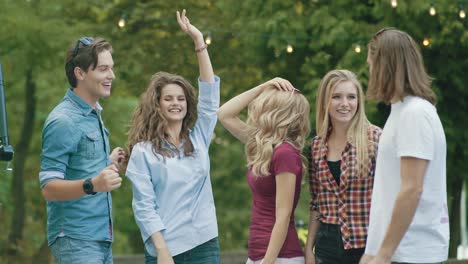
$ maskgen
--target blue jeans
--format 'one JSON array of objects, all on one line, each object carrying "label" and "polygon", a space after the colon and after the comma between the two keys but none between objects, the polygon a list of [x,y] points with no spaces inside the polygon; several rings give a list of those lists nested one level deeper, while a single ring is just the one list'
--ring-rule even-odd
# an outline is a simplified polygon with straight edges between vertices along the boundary
[{"label": "blue jeans", "polygon": [[89,241],[74,239],[66,236],[64,237],[58,237],[55,241],[50,247],[53,255],[57,264],[113,264],[112,249],[112,243],[104,241]]},{"label": "blue jeans", "polygon": [[[194,248],[180,254],[173,256],[174,264],[220,264],[220,258],[218,238],[214,238]],[[157,264],[157,257],[150,256],[145,249],[145,264]]]}]

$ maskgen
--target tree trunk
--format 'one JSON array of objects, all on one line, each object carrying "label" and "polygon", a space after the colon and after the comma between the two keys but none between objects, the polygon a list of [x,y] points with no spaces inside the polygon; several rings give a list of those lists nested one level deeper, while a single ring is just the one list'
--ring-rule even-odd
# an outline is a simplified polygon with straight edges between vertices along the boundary
[{"label": "tree trunk", "polygon": [[25,96],[25,109],[20,139],[15,149],[15,153],[13,161],[12,188],[12,197],[14,210],[11,221],[10,233],[8,239],[9,243],[7,253],[8,257],[14,257],[20,255],[20,251],[18,247],[19,243],[22,239],[22,234],[24,226],[26,202],[24,188],[24,171],[25,165],[34,127],[35,112],[36,104],[35,91],[36,87],[32,75],[32,68],[30,68],[26,71]]},{"label": "tree trunk", "polygon": [[[448,170],[449,171],[456,172],[451,177],[451,195],[449,200],[450,204],[450,217],[449,215],[450,223],[450,233],[449,254],[449,258],[457,258],[457,248],[461,242],[461,229],[460,216],[461,197],[462,191],[464,187],[464,173],[456,169]],[[464,162],[463,152],[463,148],[460,144],[456,144],[455,148],[455,152],[453,157],[458,157],[460,161]]]},{"label": "tree trunk", "polygon": [[45,239],[42,244],[38,251],[37,251],[31,259],[31,264],[38,263],[50,263],[51,257],[47,239]]}]

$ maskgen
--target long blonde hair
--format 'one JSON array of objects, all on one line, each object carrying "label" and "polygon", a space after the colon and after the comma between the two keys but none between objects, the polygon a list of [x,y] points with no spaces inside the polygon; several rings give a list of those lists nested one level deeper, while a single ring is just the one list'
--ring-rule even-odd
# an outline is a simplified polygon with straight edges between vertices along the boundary
[{"label": "long blonde hair", "polygon": [[405,32],[391,28],[384,28],[375,34],[368,45],[368,61],[370,65],[370,75],[368,85],[367,98],[377,100],[389,104],[393,98],[400,100],[406,95],[414,95],[425,99],[434,104],[436,103],[436,95],[431,89],[432,78],[427,74],[423,64],[423,59],[419,48],[415,41]]},{"label": "long blonde hair", "polygon": [[187,103],[187,113],[183,120],[182,127],[180,134],[180,139],[185,140],[184,149],[184,153],[187,157],[193,154],[194,148],[189,136],[189,131],[195,124],[197,117],[197,99],[194,87],[186,80],[183,77],[165,72],[156,72],[152,77],[147,89],[140,97],[140,101],[133,114],[128,134],[127,153],[130,157],[133,146],[138,143],[148,141],[152,143],[153,151],[155,155],[159,154],[165,157],[173,157],[174,153],[170,150],[164,147],[163,141],[168,138],[167,132],[168,123],[160,108],[160,100],[162,89],[169,84],[174,84],[178,85],[183,89]]},{"label": "long blonde hair", "polygon": [[249,126],[248,137],[245,147],[247,166],[252,168],[255,175],[259,177],[270,175],[270,166],[273,152],[275,147],[285,141],[291,142],[300,152],[304,146],[306,138],[310,131],[309,115],[310,107],[306,98],[301,94],[297,92],[286,92],[277,90],[270,87],[249,104],[247,125]]},{"label": "long blonde hair", "polygon": [[364,95],[362,88],[355,74],[347,70],[332,70],[324,76],[320,83],[317,96],[316,111],[316,127],[317,135],[321,138],[323,146],[325,145],[330,129],[333,129],[329,114],[329,109],[331,97],[334,90],[338,85],[338,84],[349,81],[356,87],[358,100],[358,104],[356,112],[350,123],[347,132],[347,141],[355,146],[357,155],[357,175],[361,175],[367,168],[367,165],[369,161],[369,155],[368,129],[370,124],[365,114]]}]

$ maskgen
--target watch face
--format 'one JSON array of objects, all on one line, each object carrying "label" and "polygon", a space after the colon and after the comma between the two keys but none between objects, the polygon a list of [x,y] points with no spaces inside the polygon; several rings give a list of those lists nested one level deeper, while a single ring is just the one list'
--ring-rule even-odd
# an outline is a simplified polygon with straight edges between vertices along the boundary
[{"label": "watch face", "polygon": [[93,185],[90,179],[86,179],[83,185],[84,192],[88,194],[93,194]]}]

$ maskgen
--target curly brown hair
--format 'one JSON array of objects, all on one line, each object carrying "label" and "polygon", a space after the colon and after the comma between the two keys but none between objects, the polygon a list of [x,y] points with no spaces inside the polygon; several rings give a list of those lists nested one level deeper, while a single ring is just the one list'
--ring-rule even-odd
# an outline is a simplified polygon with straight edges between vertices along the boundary
[{"label": "curly brown hair", "polygon": [[139,103],[134,112],[130,124],[130,128],[128,133],[127,154],[130,157],[133,146],[140,142],[151,142],[153,148],[153,152],[158,158],[158,154],[164,157],[174,157],[174,152],[164,147],[164,141],[168,139],[169,135],[167,134],[168,122],[160,110],[160,102],[161,92],[164,87],[169,84],[175,84],[179,86],[183,89],[187,103],[187,113],[183,120],[182,128],[180,134],[181,140],[185,142],[184,147],[184,153],[187,157],[193,155],[194,148],[189,136],[190,129],[194,127],[197,117],[197,98],[194,87],[186,80],[181,76],[164,72],[158,72],[153,75],[149,84],[145,92],[141,95]]}]

